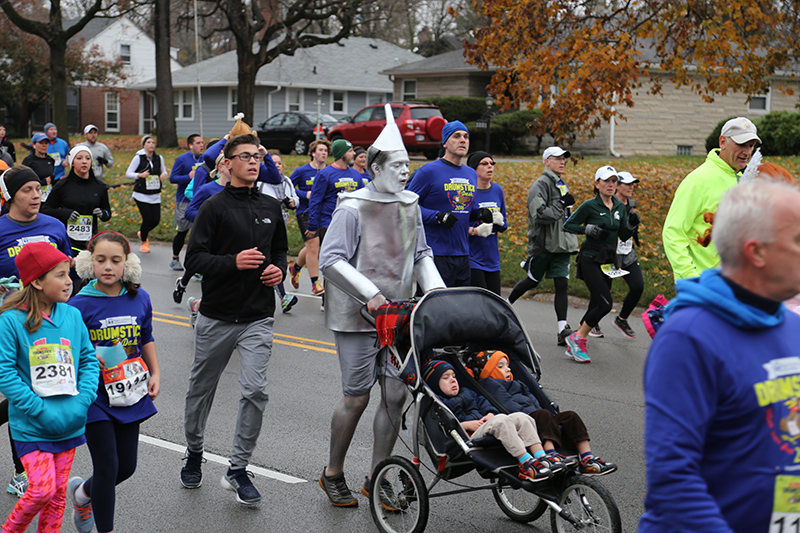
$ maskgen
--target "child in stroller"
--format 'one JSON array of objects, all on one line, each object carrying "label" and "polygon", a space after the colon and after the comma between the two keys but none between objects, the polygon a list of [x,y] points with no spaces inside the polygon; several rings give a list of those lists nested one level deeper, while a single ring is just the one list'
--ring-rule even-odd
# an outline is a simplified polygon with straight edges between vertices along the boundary
[{"label": "child in stroller", "polygon": [[475,438],[487,435],[492,435],[501,442],[507,451],[519,461],[519,477],[533,481],[540,481],[550,478],[554,472],[566,468],[564,463],[545,454],[536,430],[535,421],[523,413],[496,414],[496,409],[485,399],[468,389],[460,389],[453,366],[442,360],[429,360],[423,369],[422,376],[427,385],[435,392],[456,417],[465,431]]},{"label": "child in stroller", "polygon": [[565,411],[554,414],[542,408],[536,398],[523,382],[514,380],[508,356],[502,351],[487,350],[469,353],[464,359],[464,365],[467,370],[490,395],[504,408],[511,413],[524,413],[530,415],[535,421],[539,436],[543,442],[544,450],[549,458],[574,466],[575,461],[560,454],[556,450],[568,443],[576,447],[580,455],[579,471],[585,475],[604,475],[617,470],[617,465],[603,460],[592,454],[587,429],[579,415],[573,411]]}]

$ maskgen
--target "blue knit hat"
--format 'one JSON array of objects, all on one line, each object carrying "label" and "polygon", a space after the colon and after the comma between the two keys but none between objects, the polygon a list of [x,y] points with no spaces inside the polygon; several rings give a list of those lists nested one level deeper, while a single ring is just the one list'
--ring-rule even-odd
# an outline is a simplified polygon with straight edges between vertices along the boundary
[{"label": "blue knit hat", "polygon": [[442,139],[441,144],[444,145],[447,140],[454,132],[462,130],[469,133],[467,127],[460,121],[456,120],[447,123],[442,129]]},{"label": "blue knit hat", "polygon": [[441,390],[439,386],[439,382],[443,374],[448,370],[454,370],[453,366],[448,362],[441,360],[429,360],[423,368],[422,376],[427,385],[439,396],[446,396]]},{"label": "blue knit hat", "polygon": [[46,123],[43,130],[45,134],[46,134],[48,130],[52,127],[56,127],[56,125],[54,123],[50,122]]}]

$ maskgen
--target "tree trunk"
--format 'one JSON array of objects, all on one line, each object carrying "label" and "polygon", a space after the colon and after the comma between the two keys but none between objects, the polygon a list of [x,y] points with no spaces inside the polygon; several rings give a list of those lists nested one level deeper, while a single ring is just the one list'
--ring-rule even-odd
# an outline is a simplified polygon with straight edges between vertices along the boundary
[{"label": "tree trunk", "polygon": [[255,127],[254,118],[255,83],[258,70],[257,59],[250,51],[241,47],[237,46],[238,82],[238,111],[244,114],[244,121],[252,127]]},{"label": "tree trunk", "polygon": [[154,18],[155,24],[156,64],[156,91],[157,113],[156,128],[158,145],[164,147],[178,147],[173,104],[173,91],[170,66],[171,61],[170,54],[170,16],[170,0],[155,0],[155,7]]},{"label": "tree trunk", "polygon": [[59,137],[69,142],[69,136],[67,114],[67,85],[66,68],[65,64],[66,60],[66,42],[62,39],[55,39],[49,43],[50,51],[50,67],[51,89],[50,99],[52,110],[52,121],[57,127]]}]

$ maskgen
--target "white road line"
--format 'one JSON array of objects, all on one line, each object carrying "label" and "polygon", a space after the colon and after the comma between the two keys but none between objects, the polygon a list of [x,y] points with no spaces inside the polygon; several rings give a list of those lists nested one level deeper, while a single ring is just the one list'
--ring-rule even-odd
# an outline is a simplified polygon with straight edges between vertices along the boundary
[{"label": "white road line", "polygon": [[[256,466],[250,465],[246,468],[256,474],[282,482],[294,484],[308,482],[305,480]],[[185,453],[186,445],[180,445],[167,441],[140,434],[139,438],[140,442],[178,452],[182,455]],[[203,457],[209,461],[229,467],[229,462],[228,458],[208,452],[204,452]]]}]

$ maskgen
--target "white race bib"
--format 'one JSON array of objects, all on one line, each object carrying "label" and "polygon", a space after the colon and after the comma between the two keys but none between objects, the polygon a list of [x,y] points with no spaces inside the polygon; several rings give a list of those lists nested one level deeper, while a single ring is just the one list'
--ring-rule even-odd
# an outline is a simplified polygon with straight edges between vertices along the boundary
[{"label": "white race bib", "polygon": [[67,227],[67,233],[70,238],[77,241],[89,241],[92,237],[92,216],[81,215],[76,222],[68,222]]},{"label": "white race bib", "polygon": [[124,361],[116,366],[104,369],[102,373],[104,385],[111,406],[122,407],[134,405],[148,394],[149,371],[141,356],[133,359]]},{"label": "white race bib", "polygon": [[41,397],[46,397],[60,395],[77,395],[76,380],[76,374],[71,347],[60,344],[42,344],[29,347],[29,361],[32,386],[35,393]]},{"label": "white race bib", "polygon": [[160,180],[158,176],[152,176],[152,175],[145,179],[146,189],[149,190],[158,190],[160,187]]},{"label": "white race bib", "polygon": [[625,241],[619,240],[618,239],[617,252],[618,255],[628,255],[633,249],[633,240],[632,238]]},{"label": "white race bib", "polygon": [[54,153],[49,153],[48,155],[53,158],[55,166],[57,166],[61,164],[61,154],[56,152]]},{"label": "white race bib", "polygon": [[52,189],[52,185],[43,185],[45,186],[41,186],[41,202],[44,203],[47,199]]},{"label": "white race bib", "polygon": [[613,279],[614,278],[622,277],[630,273],[623,269],[616,268],[613,264],[602,264],[601,267],[601,271],[607,276]]}]

